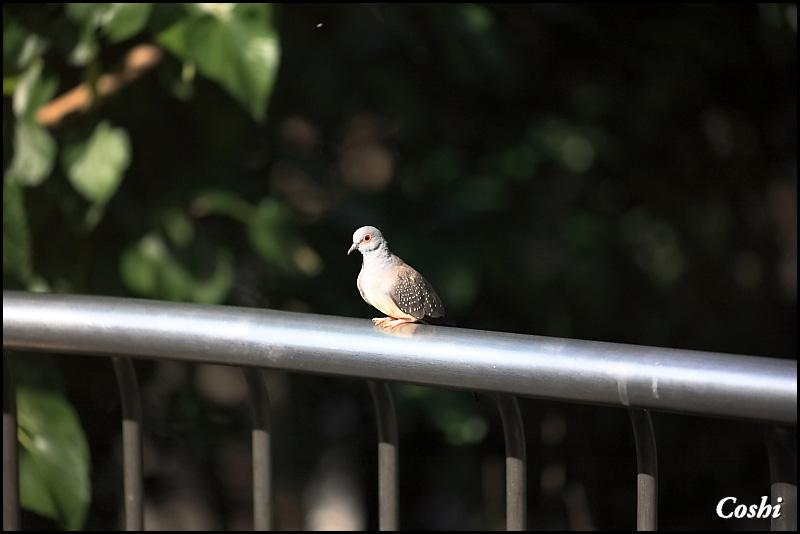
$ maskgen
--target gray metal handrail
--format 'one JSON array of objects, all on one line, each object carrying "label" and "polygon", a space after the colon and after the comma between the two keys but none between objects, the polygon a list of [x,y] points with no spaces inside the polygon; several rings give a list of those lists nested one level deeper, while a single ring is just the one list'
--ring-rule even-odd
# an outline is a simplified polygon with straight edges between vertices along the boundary
[{"label": "gray metal handrail", "polygon": [[79,353],[89,355],[121,355],[239,365],[494,392],[556,400],[600,404],[792,424],[797,423],[797,362],[788,360],[492,332],[411,324],[389,331],[376,328],[370,322],[358,319],[245,308],[106,297],[3,291],[3,343],[5,348]]},{"label": "gray metal handrail", "polygon": [[[3,348],[75,353],[111,357],[117,373],[123,406],[126,529],[142,529],[141,402],[133,368],[125,356],[242,365],[250,390],[253,413],[254,527],[268,531],[272,518],[269,403],[260,368],[367,378],[376,408],[379,452],[379,529],[392,531],[398,528],[398,438],[391,390],[386,380],[493,392],[500,410],[506,444],[506,479],[507,530],[523,530],[526,522],[526,457],[523,423],[514,395],[628,407],[635,436],[638,468],[637,529],[655,531],[657,520],[657,471],[656,444],[648,409],[754,420],[775,425],[766,427],[773,501],[786,503],[784,516],[772,522],[773,529],[796,529],[796,445],[780,424],[796,425],[797,365],[795,361],[479,331],[408,324],[387,332],[364,320],[274,311],[117,298],[3,291]],[[13,378],[4,356],[4,528],[16,528],[19,523],[16,495],[16,412],[13,400]]]}]

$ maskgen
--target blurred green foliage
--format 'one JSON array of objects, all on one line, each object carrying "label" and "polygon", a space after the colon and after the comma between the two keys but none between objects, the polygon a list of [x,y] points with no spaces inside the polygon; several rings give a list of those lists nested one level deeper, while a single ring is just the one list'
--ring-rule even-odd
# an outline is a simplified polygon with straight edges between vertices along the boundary
[{"label": "blurred green foliage", "polygon": [[[63,277],[62,264],[74,262],[74,254],[55,254],[61,257],[51,267],[57,281],[37,273],[32,242],[37,237],[30,232],[30,217],[47,217],[47,213],[25,199],[27,188],[39,188],[52,199],[48,204],[68,219],[73,231],[70,241],[58,244],[66,250],[91,242],[96,231],[103,232],[106,206],[114,198],[131,163],[132,149],[129,132],[97,114],[64,125],[55,138],[36,113],[51,101],[67,71],[83,66],[90,106],[101,98],[100,75],[109,68],[103,55],[112,44],[137,38],[158,41],[184,63],[184,73],[197,68],[202,75],[218,82],[259,120],[263,119],[280,57],[279,41],[270,19],[272,7],[266,4],[186,4],[183,8],[154,10],[151,3],[137,4],[64,4],[51,6],[40,12],[21,6],[4,7],[4,96],[10,97],[13,117],[4,112],[4,180],[3,255],[4,287],[49,288],[71,291],[92,290],[74,278]],[[89,456],[86,438],[72,406],[60,393],[22,388],[18,390],[20,429],[22,506],[57,522],[63,529],[82,529],[90,501]],[[181,208],[166,207],[153,230],[128,245],[118,257],[120,280],[135,294],[165,299],[215,303],[224,302],[231,289],[234,271],[231,251],[205,243],[194,246],[194,223]],[[255,248],[274,261],[281,262],[282,226],[286,226],[285,209],[266,201],[255,212],[251,234]],[[198,275],[188,267],[200,253],[213,268]],[[9,151],[6,131],[14,131]],[[68,182],[70,190],[52,182],[60,180]],[[82,106],[67,111],[83,113]],[[66,18],[52,16],[62,10]],[[55,166],[60,152],[60,168]]]},{"label": "blurred green foliage", "polygon": [[65,530],[79,530],[83,528],[90,501],[89,456],[88,444],[75,411],[68,401],[60,394],[45,390],[39,390],[22,387],[17,389],[19,437],[20,449],[19,457],[20,489],[22,506],[54,520]]},{"label": "blurred green foliage", "polygon": [[280,55],[279,40],[271,20],[272,7],[268,4],[246,3],[235,4],[211,3],[207,4],[185,4],[187,15],[157,36],[157,41],[185,62],[196,64],[200,73],[218,82],[248,110],[257,121],[263,119],[276,74]]},{"label": "blurred green foliage", "polygon": [[[461,327],[782,357],[796,356],[796,4],[620,6],[564,4],[57,4],[4,4],[4,141],[3,287],[240,305],[371,318],[354,285],[359,262],[345,256],[353,231],[366,223],[381,227],[393,250],[430,279]],[[403,481],[403,528],[484,529],[497,517],[477,515],[480,487],[469,497],[453,496],[469,486],[466,471],[499,446],[490,409],[455,392],[402,387],[397,394],[407,464],[417,467],[417,482]],[[750,460],[759,437],[724,425],[712,436],[674,418],[655,425],[675,439],[658,452],[679,461],[681,488],[663,487],[663,528],[725,528],[703,510],[669,515],[671,502],[754,486]],[[628,458],[617,441],[629,431],[626,414],[592,408],[557,411],[571,430],[531,469],[545,474],[548,453],[568,467],[566,479],[588,492],[596,529],[633,528],[625,479],[601,480],[605,465],[611,477]],[[315,458],[332,439],[313,415],[336,398],[341,384],[315,377],[283,377],[283,387],[303,403],[275,400],[276,428],[298,428],[275,447],[294,479],[283,486],[291,494],[312,469],[294,457]],[[212,459],[246,424],[182,382],[185,391],[153,400],[151,425],[171,425],[166,414],[195,414],[196,429],[179,435]],[[543,476],[529,483],[538,524],[563,529],[569,516]],[[106,481],[107,435],[81,420],[91,442],[93,481]],[[740,435],[746,435],[720,464],[711,487],[694,473],[708,470],[719,441]],[[102,514],[114,496],[94,490],[88,526],[106,529],[115,519]],[[64,392],[85,411],[101,401],[88,372],[81,391]],[[548,419],[531,403],[529,444],[543,442]],[[164,386],[163,369],[146,367],[142,379]],[[281,526],[304,528],[286,513]],[[219,509],[234,508],[223,492]],[[77,512],[60,525],[73,527]]]}]

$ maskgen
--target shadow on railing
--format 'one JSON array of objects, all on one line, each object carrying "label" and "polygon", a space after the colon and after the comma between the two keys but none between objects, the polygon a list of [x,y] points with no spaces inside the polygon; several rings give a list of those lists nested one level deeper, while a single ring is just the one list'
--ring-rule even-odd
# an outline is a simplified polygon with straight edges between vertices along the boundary
[{"label": "shadow on railing", "polygon": [[[255,309],[116,298],[3,291],[3,348],[38,350],[112,357],[122,398],[126,529],[135,530],[143,528],[141,400],[130,357],[242,365],[251,395],[253,462],[254,527],[268,531],[272,522],[270,409],[261,368],[356,377],[368,380],[378,420],[379,502],[379,529],[398,529],[398,440],[393,400],[388,380],[493,393],[500,412],[506,443],[506,523],[508,531],[526,529],[526,454],[523,425],[515,396],[619,406],[629,409],[635,437],[638,468],[637,529],[657,529],[657,466],[655,438],[648,409],[766,422],[773,503],[782,502],[783,515],[771,522],[773,530],[796,530],[796,449],[792,433],[781,430],[784,425],[796,426],[797,361],[552,338],[408,324],[391,331],[381,330],[365,320]],[[16,445],[16,412],[13,376],[4,356],[3,491],[4,530],[19,528],[19,508]]]}]

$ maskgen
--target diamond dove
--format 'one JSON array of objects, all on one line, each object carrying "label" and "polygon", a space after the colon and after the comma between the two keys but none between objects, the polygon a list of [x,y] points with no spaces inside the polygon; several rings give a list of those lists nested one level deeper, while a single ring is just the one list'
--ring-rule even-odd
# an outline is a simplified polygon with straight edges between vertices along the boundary
[{"label": "diamond dove", "polygon": [[373,322],[381,327],[391,329],[408,322],[418,322],[437,325],[454,326],[454,321],[446,314],[441,299],[427,280],[417,271],[391,252],[380,230],[372,226],[364,226],[355,231],[348,255],[356,249],[362,254],[363,264],[356,283],[363,300],[388,316],[383,318],[374,318]]}]

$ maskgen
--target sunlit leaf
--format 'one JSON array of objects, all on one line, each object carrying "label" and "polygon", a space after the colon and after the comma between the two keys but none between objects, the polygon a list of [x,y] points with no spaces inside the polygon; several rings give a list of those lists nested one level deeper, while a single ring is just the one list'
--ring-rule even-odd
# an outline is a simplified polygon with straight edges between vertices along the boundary
[{"label": "sunlit leaf", "polygon": [[118,42],[127,39],[136,35],[143,29],[147,22],[152,8],[152,3],[111,3],[101,18],[101,27],[112,42]]},{"label": "sunlit leaf", "polygon": [[53,519],[65,530],[77,530],[83,528],[90,501],[90,459],[87,441],[75,410],[64,397],[57,393],[22,386],[17,389],[20,478],[21,503],[24,508]]},{"label": "sunlit leaf", "polygon": [[33,119],[20,119],[16,124],[14,140],[14,153],[10,164],[4,176],[6,182],[20,184],[26,186],[36,186],[43,182],[50,174],[54,165],[57,146],[47,129]]},{"label": "sunlit leaf", "polygon": [[5,181],[30,186],[37,186],[49,176],[53,168],[57,146],[47,129],[35,120],[35,112],[54,95],[57,88],[57,78],[42,76],[43,66],[42,61],[34,61],[17,80],[13,92],[12,107],[14,114],[18,119],[15,126],[14,151],[10,164],[5,174]]},{"label": "sunlit leaf", "polygon": [[36,61],[29,66],[20,78],[13,95],[12,107],[16,117],[33,118],[37,110],[45,103],[50,100],[57,90],[58,80],[54,77],[42,77],[43,65],[43,61]]},{"label": "sunlit leaf", "polygon": [[145,27],[152,9],[152,3],[68,3],[67,8],[67,15],[82,28],[81,38],[85,45],[90,41],[95,41],[95,33],[99,31],[106,35],[111,42],[119,42],[134,36]]},{"label": "sunlit leaf", "polygon": [[279,39],[271,20],[271,6],[267,4],[195,4],[190,16],[159,34],[159,42],[182,60],[194,62],[202,74],[218,82],[248,110],[257,121],[264,118],[267,104],[277,72],[280,56]]},{"label": "sunlit leaf", "polygon": [[64,148],[62,164],[73,187],[85,198],[91,202],[101,204],[108,202],[116,192],[130,163],[130,142],[127,134],[123,128],[113,128],[109,123],[104,121],[98,125],[92,135],[86,140],[73,143]]},{"label": "sunlit leaf", "polygon": [[80,28],[79,38],[75,46],[70,53],[69,59],[75,65],[84,66],[90,63],[98,54],[100,47],[96,37],[97,22],[104,8],[104,4],[86,3],[66,3],[66,12],[70,19],[76,23]]}]

